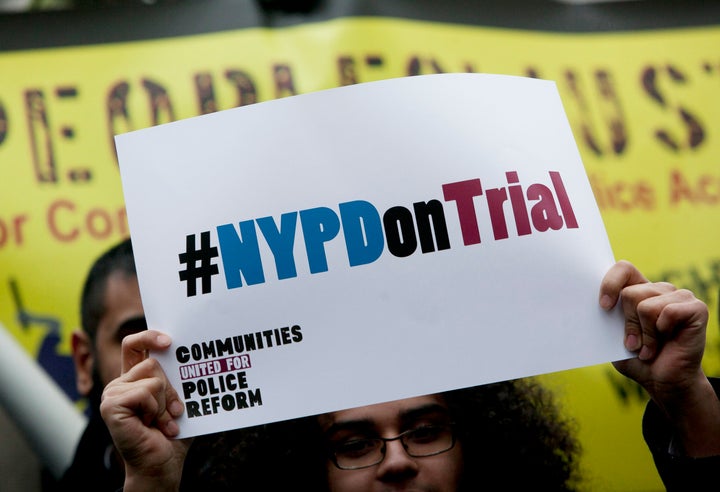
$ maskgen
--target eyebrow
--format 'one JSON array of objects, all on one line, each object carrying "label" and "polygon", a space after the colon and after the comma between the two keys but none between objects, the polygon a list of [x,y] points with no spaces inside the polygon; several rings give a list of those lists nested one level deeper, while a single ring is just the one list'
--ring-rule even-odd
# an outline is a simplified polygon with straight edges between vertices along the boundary
[{"label": "eyebrow", "polygon": [[[399,420],[402,426],[406,425],[427,416],[434,415],[439,415],[446,416],[449,420],[450,413],[448,408],[437,403],[433,403],[409,409],[400,413]],[[369,418],[357,419],[333,422],[324,433],[326,437],[331,436],[336,433],[345,430],[370,430],[376,427],[375,421]]]},{"label": "eyebrow", "polygon": [[116,336],[118,334],[130,332],[136,333],[142,331],[148,330],[146,319],[144,316],[137,316],[126,320],[119,325],[115,331]]},{"label": "eyebrow", "polygon": [[400,418],[401,422],[404,424],[415,421],[423,417],[431,415],[439,415],[450,418],[450,412],[447,407],[437,403],[433,403],[410,409],[401,413]]}]

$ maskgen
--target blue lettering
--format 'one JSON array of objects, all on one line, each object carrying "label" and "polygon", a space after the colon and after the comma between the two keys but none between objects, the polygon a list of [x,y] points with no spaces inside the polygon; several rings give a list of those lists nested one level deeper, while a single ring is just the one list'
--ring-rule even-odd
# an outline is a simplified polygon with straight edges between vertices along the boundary
[{"label": "blue lettering", "polygon": [[274,256],[278,277],[280,279],[292,278],[297,276],[296,266],[293,254],[294,241],[296,232],[297,212],[282,214],[280,228],[278,229],[272,217],[265,217],[257,219],[257,224],[263,235]]},{"label": "blue lettering", "polygon": [[324,247],[324,243],[333,239],[338,234],[340,227],[340,223],[338,217],[332,209],[325,207],[318,207],[316,208],[300,211],[300,219],[311,273],[318,273],[328,271],[327,259]]},{"label": "blue lettering", "polygon": [[340,214],[350,267],[371,263],[378,259],[384,248],[384,238],[380,216],[376,208],[370,202],[358,200],[339,204]]},{"label": "blue lettering", "polygon": [[241,272],[248,286],[265,282],[263,269],[254,222],[254,220],[239,222],[240,230],[240,236],[232,224],[219,225],[217,230],[227,289],[242,287]]}]

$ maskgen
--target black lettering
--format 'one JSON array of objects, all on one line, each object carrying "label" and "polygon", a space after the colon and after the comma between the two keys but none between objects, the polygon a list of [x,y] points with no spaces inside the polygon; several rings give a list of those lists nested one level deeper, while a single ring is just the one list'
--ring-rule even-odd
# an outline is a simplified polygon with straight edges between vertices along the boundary
[{"label": "black lettering", "polygon": [[187,347],[183,346],[179,346],[176,350],[176,358],[178,362],[182,364],[186,363],[190,360],[189,351]]},{"label": "black lettering", "polygon": [[215,112],[218,109],[216,101],[212,75],[206,72],[195,73],[194,79],[199,109],[199,114],[207,114]]},{"label": "black lettering", "polygon": [[131,119],[129,114],[127,100],[130,87],[128,81],[120,81],[110,88],[106,101],[107,121],[107,127],[110,146],[113,151],[114,156],[117,161],[117,157],[115,150],[114,136],[123,133],[133,130],[131,123]]},{"label": "black lettering", "polygon": [[[705,131],[698,118],[682,105],[678,104],[674,108],[687,130],[687,133],[684,144],[681,138],[675,136],[668,130],[664,128],[656,128],[655,133],[656,139],[671,151],[676,152],[684,148],[694,149],[701,145],[705,139]],[[658,78],[662,71],[653,66],[644,67],[641,78],[644,90],[649,97],[657,102],[659,106],[665,110],[673,110],[666,97],[659,89]],[[673,83],[682,85],[687,83],[687,79],[680,69],[671,65],[664,68],[668,76]]]},{"label": "black lettering", "polygon": [[235,409],[235,399],[230,395],[224,395],[221,400],[223,409],[226,411],[230,411]]},{"label": "black lettering", "polygon": [[230,338],[226,338],[225,340],[216,340],[216,345],[217,353],[218,357],[222,356],[226,354],[230,355],[234,354],[232,342]]},{"label": "black lettering", "polygon": [[203,356],[205,359],[217,357],[216,356],[215,344],[211,342],[207,343],[208,342],[203,342],[202,345],[203,352]]},{"label": "black lettering", "polygon": [[398,206],[390,208],[386,211],[383,217],[383,221],[388,249],[395,257],[406,257],[412,254],[417,248],[417,239],[415,235],[414,221],[411,212],[403,207]]},{"label": "black lettering", "polygon": [[256,350],[255,338],[254,338],[253,334],[246,334],[245,336],[244,334],[244,339],[246,350]]},{"label": "black lettering", "polygon": [[2,144],[6,138],[9,126],[8,121],[7,113],[4,104],[0,103],[0,144]]},{"label": "black lettering", "polygon": [[190,398],[192,394],[196,389],[196,385],[192,381],[182,382],[183,393],[186,400]]},{"label": "black lettering", "polygon": [[247,395],[243,392],[238,392],[235,394],[237,406],[238,409],[244,408],[248,408],[247,397]]},{"label": "black lettering", "polygon": [[248,386],[245,370],[237,373],[237,384],[238,388],[242,389],[246,389]]},{"label": "black lettering", "polygon": [[30,140],[36,179],[39,183],[46,182],[57,182],[58,178],[48,115],[45,102],[44,93],[40,90],[27,90],[25,93],[25,102],[28,125],[30,132]]},{"label": "black lettering", "polygon": [[231,373],[225,378],[226,386],[228,391],[234,391],[239,388],[237,388],[236,379],[236,375]]},{"label": "black lettering", "polygon": [[241,353],[245,350],[243,340],[244,339],[240,336],[236,336],[234,337],[233,338],[233,346],[235,350],[237,353]]},{"label": "black lettering", "polygon": [[356,84],[358,80],[355,68],[355,61],[353,57],[349,56],[340,56],[337,62],[339,77],[339,85],[344,86]]},{"label": "black lettering", "polygon": [[[166,89],[160,84],[149,79],[142,79],[142,85],[146,90],[149,97],[150,108],[152,116],[152,125],[158,125],[161,123],[174,121],[175,117],[171,101]],[[164,120],[161,113],[165,113],[166,117]]]},{"label": "black lettering", "polygon": [[292,342],[290,334],[290,328],[288,327],[282,327],[280,330],[283,345],[284,344],[289,344]]},{"label": "black lettering", "polygon": [[[420,57],[414,56],[409,59],[406,71],[406,75],[411,76],[426,74],[440,74],[445,72],[440,66],[436,59],[432,58],[426,59],[421,59]],[[429,70],[427,71],[423,70],[426,65]]]},{"label": "black lettering", "polygon": [[281,98],[285,96],[296,95],[297,93],[295,89],[292,73],[290,67],[284,64],[277,64],[273,66],[273,71],[275,83],[275,98]]},{"label": "black lettering", "polygon": [[628,140],[623,109],[615,87],[611,72],[606,69],[599,69],[594,72],[594,77],[599,97],[598,107],[601,114],[599,119],[606,124],[609,135],[609,145],[604,145],[594,122],[599,118],[593,118],[592,106],[581,86],[579,74],[572,70],[566,70],[565,75],[565,82],[575,102],[578,112],[578,118],[574,123],[578,128],[583,143],[598,156],[610,153],[618,155],[624,153]]},{"label": "black lettering", "polygon": [[237,99],[236,106],[238,107],[248,105],[257,102],[257,91],[251,77],[244,72],[237,70],[227,70],[225,73],[225,77],[234,84],[237,91]]},{"label": "black lettering", "polygon": [[201,415],[198,402],[192,401],[188,401],[190,402],[186,402],[186,409],[188,417],[189,418],[197,417],[201,416]]},{"label": "black lettering", "polygon": [[262,405],[262,399],[259,387],[258,389],[257,389],[253,391],[252,390],[248,391],[248,392],[250,399],[250,406],[261,405]]},{"label": "black lettering", "polygon": [[[418,202],[413,204],[417,225],[417,229],[422,252],[427,253],[435,251],[435,241],[437,241],[437,250],[445,250],[450,248],[449,237],[442,203],[438,200],[431,200],[428,202]],[[432,217],[432,225],[430,220]]]},{"label": "black lettering", "polygon": [[213,377],[207,379],[207,383],[209,392],[209,394],[218,394],[222,392],[222,390],[217,387],[215,382],[215,378],[211,378]]},{"label": "black lettering", "polygon": [[611,74],[608,70],[596,70],[596,80],[601,97],[603,109],[606,113],[605,118],[609,127],[612,151],[618,155],[623,153],[626,147],[628,139],[623,110]]}]

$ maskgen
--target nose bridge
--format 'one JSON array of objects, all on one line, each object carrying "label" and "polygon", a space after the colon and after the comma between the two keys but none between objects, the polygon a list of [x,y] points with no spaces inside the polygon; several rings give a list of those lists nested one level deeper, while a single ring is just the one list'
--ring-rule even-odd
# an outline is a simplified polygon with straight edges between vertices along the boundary
[{"label": "nose bridge", "polygon": [[389,468],[393,468],[402,467],[415,462],[415,458],[409,455],[399,435],[398,437],[385,440],[385,455],[381,466]]},{"label": "nose bridge", "polygon": [[394,437],[386,438],[380,438],[384,441],[384,445],[386,446],[391,443],[395,443],[396,442],[400,444],[403,449],[407,449],[404,440],[405,434],[408,432],[404,432]]},{"label": "nose bridge", "polygon": [[419,473],[419,464],[416,458],[411,457],[407,452],[399,438],[393,440],[385,441],[385,455],[383,460],[379,465],[377,471],[377,479],[384,483],[391,483],[403,481],[410,479]]}]

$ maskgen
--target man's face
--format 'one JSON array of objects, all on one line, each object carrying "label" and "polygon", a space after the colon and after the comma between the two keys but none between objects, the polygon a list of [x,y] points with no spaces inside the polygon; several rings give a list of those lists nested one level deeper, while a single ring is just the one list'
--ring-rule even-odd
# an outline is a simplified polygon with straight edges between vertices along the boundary
[{"label": "man's face", "polygon": [[[329,460],[327,464],[329,487],[332,492],[370,492],[393,491],[450,492],[458,490],[462,469],[462,452],[460,442],[448,451],[433,456],[410,457],[399,439],[385,443],[386,449],[384,458],[379,464],[357,470],[342,470]],[[392,438],[408,430],[430,425],[445,425],[450,423],[449,411],[441,395],[428,395],[419,397],[325,414],[318,417],[322,429],[331,447],[351,440],[381,437]]]},{"label": "man's face", "polygon": [[121,374],[121,347],[122,339],[126,336],[146,329],[143,307],[142,307],[137,277],[117,270],[108,277],[104,295],[104,301],[105,311],[98,325],[95,342],[94,359],[95,369],[102,383],[103,387]]},{"label": "man's face", "polygon": [[139,288],[136,275],[114,270],[106,279],[103,301],[104,313],[98,324],[94,344],[86,332],[77,329],[72,336],[72,348],[76,374],[76,382],[79,394],[90,397],[90,405],[99,405],[99,398],[104,386],[120,375],[122,339],[127,335],[147,329],[140,297]]},{"label": "man's face", "polygon": [[105,290],[103,298],[103,315],[98,325],[94,344],[84,331],[79,330],[74,333],[72,341],[77,385],[80,394],[92,398],[99,397],[105,385],[120,375],[120,356],[122,345],[122,339],[126,336],[146,329],[145,316],[140,299],[140,291],[136,276],[120,271],[114,271],[105,280]]}]

